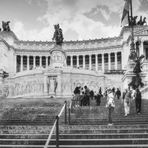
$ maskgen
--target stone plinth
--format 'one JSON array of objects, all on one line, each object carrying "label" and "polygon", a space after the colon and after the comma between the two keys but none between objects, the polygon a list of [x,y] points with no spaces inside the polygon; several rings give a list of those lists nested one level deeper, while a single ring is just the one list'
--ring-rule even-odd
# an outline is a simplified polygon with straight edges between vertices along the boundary
[{"label": "stone plinth", "polygon": [[50,51],[50,55],[51,59],[50,58],[51,67],[56,68],[62,68],[66,66],[66,55],[62,48],[62,46],[57,45]]}]

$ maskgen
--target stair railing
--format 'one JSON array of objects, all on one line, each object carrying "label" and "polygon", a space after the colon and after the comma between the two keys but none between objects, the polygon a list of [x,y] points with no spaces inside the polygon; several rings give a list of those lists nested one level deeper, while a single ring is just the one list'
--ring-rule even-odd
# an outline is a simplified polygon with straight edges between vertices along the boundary
[{"label": "stair railing", "polygon": [[71,114],[72,106],[72,102],[71,100],[69,105],[68,112],[68,123],[70,126],[71,120]]},{"label": "stair railing", "polygon": [[65,118],[65,124],[67,124],[67,102],[66,100],[60,112],[56,117],[56,119],[53,125],[47,140],[45,144],[44,148],[48,148],[48,146],[50,142],[50,141],[55,129],[56,129],[56,133],[55,131],[56,135],[56,148],[59,148],[59,120],[61,116],[65,109],[65,115],[64,120]]}]

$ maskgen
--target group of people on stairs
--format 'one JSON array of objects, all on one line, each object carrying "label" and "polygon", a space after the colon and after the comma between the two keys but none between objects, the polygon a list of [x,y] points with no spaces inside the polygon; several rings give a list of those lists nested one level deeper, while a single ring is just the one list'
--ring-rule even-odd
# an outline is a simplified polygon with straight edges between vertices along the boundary
[{"label": "group of people on stairs", "polygon": [[126,117],[129,113],[130,115],[130,108],[132,100],[135,100],[136,113],[139,114],[141,113],[141,99],[142,99],[140,90],[139,89],[139,88],[134,89],[130,89],[130,87],[127,88],[129,89],[125,89],[125,91],[123,93],[124,107],[125,115]]},{"label": "group of people on stairs", "polygon": [[[124,110],[125,116],[129,115],[130,113],[130,109],[132,100],[135,100],[136,113],[139,114],[141,114],[141,99],[142,99],[140,90],[138,89],[140,88],[133,89],[132,90],[129,86],[127,90],[126,88],[125,91],[123,93],[122,97],[124,106]],[[109,125],[112,125],[112,118],[111,116],[113,111],[115,107],[115,96],[113,90],[114,89],[108,89],[106,90],[107,96],[107,101],[106,106],[108,109],[108,119]]]},{"label": "group of people on stairs", "polygon": [[77,107],[84,106],[89,106],[91,105],[91,101],[94,100],[96,101],[96,106],[100,106],[101,100],[101,99],[106,98],[106,108],[108,108],[108,119],[109,125],[112,125],[112,114],[114,110],[115,106],[115,99],[119,100],[123,102],[124,110],[124,115],[126,116],[130,114],[131,102],[133,102],[134,99],[135,101],[136,113],[139,114],[141,113],[141,93],[139,89],[138,88],[134,89],[132,89],[129,87],[123,91],[122,95],[121,92],[119,88],[115,89],[114,87],[112,88],[106,88],[104,93],[102,93],[102,90],[100,86],[100,90],[99,88],[98,93],[94,92],[91,90],[86,86],[84,86],[84,88],[80,87],[81,86],[75,88],[74,93],[73,101],[75,105],[73,106]]}]

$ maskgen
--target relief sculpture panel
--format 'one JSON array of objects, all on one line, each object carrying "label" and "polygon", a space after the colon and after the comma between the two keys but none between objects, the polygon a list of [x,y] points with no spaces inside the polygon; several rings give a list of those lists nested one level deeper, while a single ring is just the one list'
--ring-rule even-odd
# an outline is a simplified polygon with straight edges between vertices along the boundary
[{"label": "relief sculpture panel", "polygon": [[38,94],[42,94],[44,89],[44,83],[42,79],[37,78],[35,79],[31,80],[33,79],[28,80],[24,81],[26,80],[22,80],[19,82],[18,80],[13,83],[12,83],[8,85],[8,89],[9,95],[7,96],[12,97],[19,96],[23,96],[31,94],[38,95]]}]

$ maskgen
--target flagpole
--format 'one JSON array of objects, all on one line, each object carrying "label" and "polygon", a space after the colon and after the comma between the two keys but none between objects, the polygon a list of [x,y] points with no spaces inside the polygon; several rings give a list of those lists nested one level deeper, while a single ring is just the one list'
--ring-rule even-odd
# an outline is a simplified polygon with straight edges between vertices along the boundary
[{"label": "flagpole", "polygon": [[131,21],[130,25],[131,23],[131,30],[132,40],[131,38],[132,42],[131,45],[132,43],[131,47],[132,45],[131,49],[132,48],[131,50],[134,50],[134,24],[132,23],[133,15],[132,2],[132,0],[130,0],[131,14],[130,18],[131,17],[130,21]]},{"label": "flagpole", "polygon": [[129,14],[131,15],[130,18],[131,16],[130,22],[130,26],[128,27],[131,27],[131,42],[130,55],[130,59],[135,59],[136,55],[135,49],[134,36],[134,26],[132,18],[133,20],[133,13],[132,4],[132,0],[130,0],[131,13]]}]

